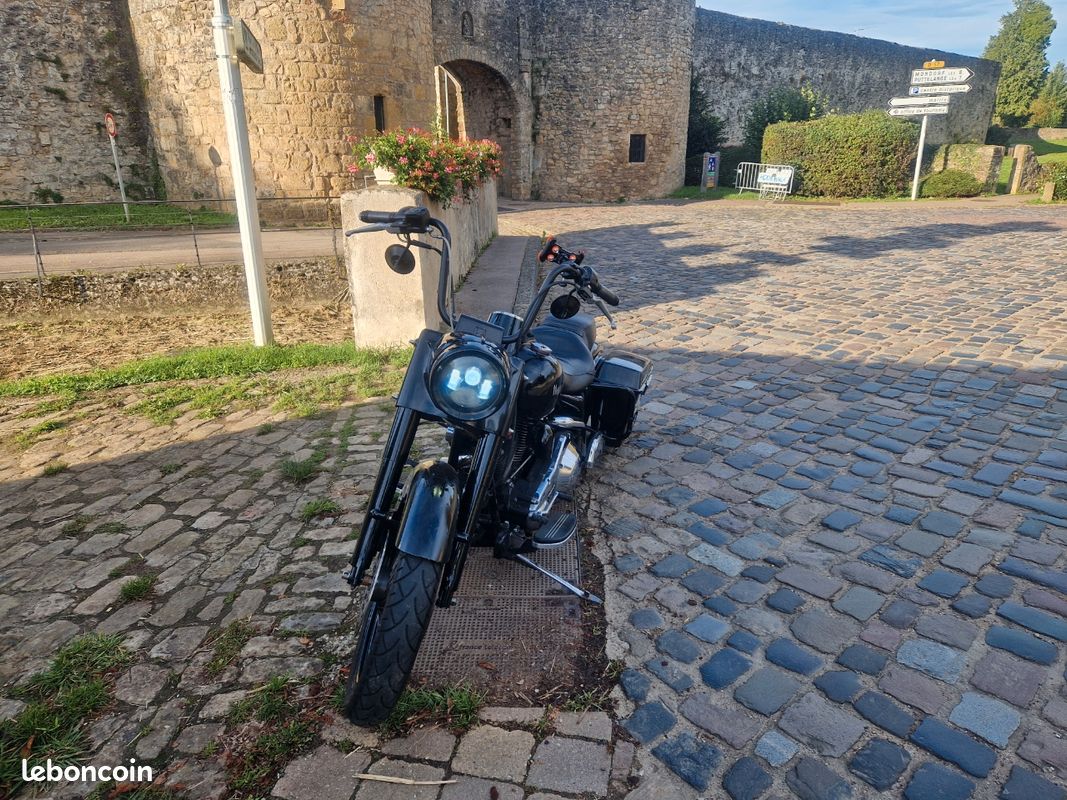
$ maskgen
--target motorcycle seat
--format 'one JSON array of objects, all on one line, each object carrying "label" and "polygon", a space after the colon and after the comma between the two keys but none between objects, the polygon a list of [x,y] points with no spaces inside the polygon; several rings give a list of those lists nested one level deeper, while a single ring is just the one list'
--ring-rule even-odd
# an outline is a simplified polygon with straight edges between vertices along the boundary
[{"label": "motorcycle seat", "polygon": [[574,394],[583,390],[593,382],[595,375],[595,365],[589,346],[579,334],[555,325],[543,324],[530,331],[536,341],[550,348],[553,355],[559,363],[564,373],[563,391],[567,394]]},{"label": "motorcycle seat", "polygon": [[555,327],[572,332],[583,338],[589,348],[593,348],[596,341],[596,321],[591,315],[580,313],[566,319],[561,319],[550,315],[542,322],[542,327]]}]

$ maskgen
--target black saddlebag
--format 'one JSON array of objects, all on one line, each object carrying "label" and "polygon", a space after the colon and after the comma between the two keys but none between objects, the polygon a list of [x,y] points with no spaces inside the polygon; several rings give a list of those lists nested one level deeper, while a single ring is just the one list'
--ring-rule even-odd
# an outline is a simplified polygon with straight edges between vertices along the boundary
[{"label": "black saddlebag", "polygon": [[590,426],[603,434],[606,443],[610,446],[619,446],[632,432],[639,400],[649,385],[652,369],[652,362],[646,357],[621,351],[611,351],[598,363],[594,381],[587,391],[589,420]]}]

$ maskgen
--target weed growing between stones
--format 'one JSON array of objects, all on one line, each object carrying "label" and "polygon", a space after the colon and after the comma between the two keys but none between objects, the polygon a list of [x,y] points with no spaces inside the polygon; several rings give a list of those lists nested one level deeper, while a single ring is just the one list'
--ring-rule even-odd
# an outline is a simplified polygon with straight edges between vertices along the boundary
[{"label": "weed growing between stones", "polygon": [[48,477],[56,475],[66,471],[69,467],[69,465],[63,462],[54,461],[50,463],[43,468],[42,473],[43,477]]},{"label": "weed growing between stones", "polygon": [[26,702],[26,706],[17,716],[0,723],[0,796],[13,796],[24,784],[22,777],[22,759],[26,759],[30,769],[50,759],[56,765],[72,765],[82,763],[89,745],[85,730],[87,719],[111,702],[111,687],[115,672],[133,657],[122,647],[122,636],[89,634],[71,641],[58,652],[48,669],[33,676],[13,691],[14,696]]},{"label": "weed growing between stones", "polygon": [[61,533],[65,536],[78,536],[84,533],[89,523],[92,521],[93,517],[89,515],[78,515],[63,526]]},{"label": "weed growing between stones", "polygon": [[147,596],[152,592],[155,581],[155,576],[151,575],[143,575],[129,580],[122,585],[120,589],[120,601],[124,604],[142,599]]},{"label": "weed growing between stones", "polygon": [[301,512],[301,518],[306,522],[319,517],[330,516],[334,516],[341,513],[343,510],[336,502],[328,498],[318,498],[307,503],[303,508]]},{"label": "weed growing between stones", "polygon": [[450,729],[457,734],[468,730],[477,722],[479,710],[485,705],[486,694],[467,686],[460,685],[435,689],[420,688],[404,690],[389,718],[379,728],[383,735],[406,735],[415,728],[427,724],[436,724]]},{"label": "weed growing between stones", "polygon": [[257,633],[257,629],[246,620],[238,620],[233,622],[208,644],[213,648],[213,657],[203,668],[209,677],[215,677],[221,674],[237,657],[244,645]]},{"label": "weed growing between stones", "polygon": [[324,694],[317,678],[309,682],[281,675],[274,677],[232,706],[227,717],[228,733],[219,745],[224,753],[232,797],[264,797],[286,765],[314,744],[325,721]]},{"label": "weed growing between stones", "polygon": [[64,428],[68,424],[68,420],[60,419],[52,419],[41,422],[14,436],[13,441],[16,446],[21,449],[27,449],[45,436],[45,434]]}]

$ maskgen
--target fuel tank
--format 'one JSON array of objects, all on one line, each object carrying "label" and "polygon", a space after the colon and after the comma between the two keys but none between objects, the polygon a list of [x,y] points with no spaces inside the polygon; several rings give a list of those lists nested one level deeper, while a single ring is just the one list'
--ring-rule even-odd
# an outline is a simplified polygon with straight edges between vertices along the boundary
[{"label": "fuel tank", "polygon": [[519,412],[528,418],[542,419],[552,413],[562,389],[564,373],[560,364],[548,348],[533,342],[517,352],[517,358],[522,361],[522,367],[524,378],[523,390],[519,398]]}]

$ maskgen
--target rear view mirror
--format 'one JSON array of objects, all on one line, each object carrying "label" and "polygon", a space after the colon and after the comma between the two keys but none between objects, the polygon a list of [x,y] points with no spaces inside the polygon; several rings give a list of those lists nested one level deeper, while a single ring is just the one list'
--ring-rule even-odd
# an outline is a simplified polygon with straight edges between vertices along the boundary
[{"label": "rear view mirror", "polygon": [[398,274],[409,274],[415,269],[415,257],[408,247],[400,244],[393,244],[388,247],[385,252],[385,259],[387,264],[391,270]]},{"label": "rear view mirror", "polygon": [[581,306],[579,299],[572,294],[566,294],[558,297],[553,300],[550,307],[550,311],[553,317],[560,319],[568,319],[576,315],[579,311]]}]

